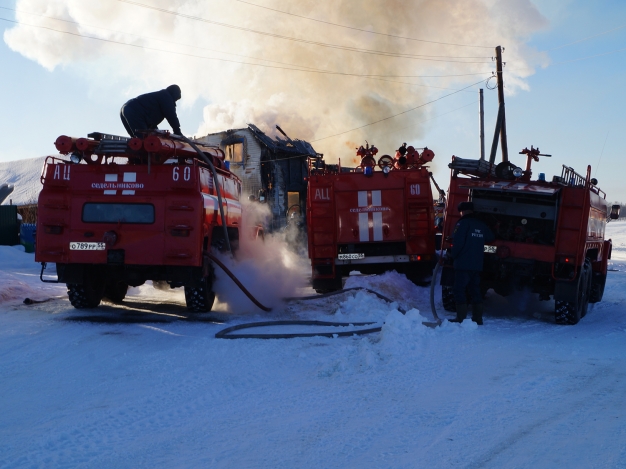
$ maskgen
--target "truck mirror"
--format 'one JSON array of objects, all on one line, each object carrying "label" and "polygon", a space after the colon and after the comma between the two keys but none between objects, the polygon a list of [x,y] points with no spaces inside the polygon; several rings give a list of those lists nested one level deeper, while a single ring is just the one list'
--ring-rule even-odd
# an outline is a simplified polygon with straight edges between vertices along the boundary
[{"label": "truck mirror", "polygon": [[610,219],[614,220],[619,218],[621,206],[617,204],[614,205],[613,204],[611,210],[610,215]]}]

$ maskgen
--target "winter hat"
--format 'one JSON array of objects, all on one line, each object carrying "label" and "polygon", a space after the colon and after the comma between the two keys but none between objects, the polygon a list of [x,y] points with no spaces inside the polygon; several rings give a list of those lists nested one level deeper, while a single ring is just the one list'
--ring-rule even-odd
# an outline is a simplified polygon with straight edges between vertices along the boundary
[{"label": "winter hat", "polygon": [[461,212],[468,211],[472,211],[474,210],[474,206],[473,202],[462,202],[458,204],[458,211]]},{"label": "winter hat", "polygon": [[181,97],[181,90],[179,86],[174,84],[167,87],[166,89],[175,101],[179,100]]}]

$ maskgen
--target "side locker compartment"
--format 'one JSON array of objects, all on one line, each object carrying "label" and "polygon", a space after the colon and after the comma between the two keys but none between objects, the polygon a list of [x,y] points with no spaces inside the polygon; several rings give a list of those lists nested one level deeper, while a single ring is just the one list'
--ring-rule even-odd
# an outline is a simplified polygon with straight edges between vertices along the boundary
[{"label": "side locker compartment", "polygon": [[407,178],[406,181],[404,201],[406,201],[407,253],[410,254],[431,255],[434,251],[434,240],[430,237],[434,220],[434,215],[432,197],[429,180]]},{"label": "side locker compartment", "polygon": [[556,230],[555,249],[557,259],[567,256],[575,256],[576,261],[574,265],[577,269],[582,265],[584,253],[584,242],[587,231],[587,225],[589,213],[588,196],[588,190],[584,188],[578,188],[566,187],[561,192],[561,199]]},{"label": "side locker compartment", "polygon": [[[164,265],[201,266],[201,260],[203,228],[202,224],[203,200],[200,194],[200,184],[198,167],[193,166],[180,166],[178,172],[180,176],[178,180],[174,177],[173,190],[167,192],[167,196],[163,202],[164,222]],[[187,176],[186,171],[191,173]]]},{"label": "side locker compartment", "polygon": [[311,235],[309,238],[309,248],[310,256],[312,261],[313,279],[322,279],[335,280],[335,271],[334,260],[336,256],[336,247],[334,193],[333,188],[331,184],[318,185],[310,184],[309,202],[310,200],[309,224],[311,231]]}]

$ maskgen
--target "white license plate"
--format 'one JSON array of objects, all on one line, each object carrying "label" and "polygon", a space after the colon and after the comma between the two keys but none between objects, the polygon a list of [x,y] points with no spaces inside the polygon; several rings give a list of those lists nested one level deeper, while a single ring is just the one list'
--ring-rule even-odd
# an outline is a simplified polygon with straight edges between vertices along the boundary
[{"label": "white license plate", "polygon": [[498,246],[486,245],[484,247],[484,252],[487,253],[496,253],[497,247]]},{"label": "white license plate", "polygon": [[339,260],[354,260],[361,259],[365,258],[365,257],[364,253],[347,253],[345,254],[339,254],[338,257]]},{"label": "white license plate", "polygon": [[86,251],[101,250],[105,250],[105,242],[70,242],[69,246],[70,250],[81,250]]}]

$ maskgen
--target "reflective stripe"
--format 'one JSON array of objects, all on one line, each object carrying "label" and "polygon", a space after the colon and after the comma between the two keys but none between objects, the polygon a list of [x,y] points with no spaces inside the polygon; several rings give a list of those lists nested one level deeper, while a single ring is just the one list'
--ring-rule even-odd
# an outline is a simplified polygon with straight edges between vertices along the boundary
[{"label": "reflective stripe", "polygon": [[117,191],[115,190],[104,190],[104,195],[116,195]]},{"label": "reflective stripe", "polygon": [[123,182],[136,182],[136,174],[135,172],[129,173],[131,172],[127,173],[125,172],[123,175]]},{"label": "reflective stripe", "polygon": [[383,231],[382,216],[382,212],[372,212],[373,220],[373,241],[383,241]]},{"label": "reflective stripe", "polygon": [[359,221],[359,237],[360,241],[369,241],[369,218],[368,213],[358,213]]},{"label": "reflective stripe", "polygon": [[123,190],[122,193],[122,195],[135,195],[135,191],[133,190]]},{"label": "reflective stripe", "polygon": [[105,174],[105,182],[117,182],[118,179],[118,175],[116,174]]},{"label": "reflective stripe", "polygon": [[371,191],[372,197],[372,206],[381,206],[381,190]]},{"label": "reflective stripe", "polygon": [[358,191],[358,206],[361,207],[366,207],[368,206],[368,202],[367,199],[368,199],[367,195],[367,191]]}]

